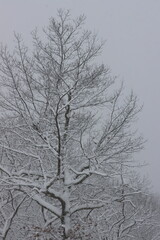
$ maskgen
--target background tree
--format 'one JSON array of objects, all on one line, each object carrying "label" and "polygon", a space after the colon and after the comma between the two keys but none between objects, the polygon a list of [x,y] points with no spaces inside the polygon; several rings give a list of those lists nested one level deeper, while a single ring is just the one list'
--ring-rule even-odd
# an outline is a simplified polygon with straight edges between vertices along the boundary
[{"label": "background tree", "polygon": [[[1,119],[0,123],[1,173],[1,185],[15,189],[23,195],[33,204],[37,203],[36,208],[40,219],[36,237],[40,236],[40,229],[44,230],[48,227],[53,239],[76,239],[77,228],[87,223],[88,229],[83,231],[83,239],[88,239],[92,235],[90,217],[95,217],[94,213],[109,209],[115,201],[113,197],[113,190],[110,183],[112,179],[116,180],[122,168],[134,165],[132,154],[142,149],[143,139],[136,134],[131,125],[137,114],[141,110],[137,106],[137,99],[132,93],[127,97],[123,98],[123,89],[114,90],[114,80],[111,76],[109,68],[101,64],[96,64],[96,58],[101,52],[103,43],[98,43],[97,36],[83,29],[85,19],[84,15],[72,20],[68,11],[59,10],[57,20],[54,18],[50,19],[49,26],[43,30],[43,37],[39,37],[37,31],[33,31],[33,52],[29,51],[19,35],[15,35],[16,47],[11,54],[5,45],[1,47],[0,56],[0,105]],[[82,239],[82,229],[77,239]],[[121,194],[125,190],[121,187]]]}]

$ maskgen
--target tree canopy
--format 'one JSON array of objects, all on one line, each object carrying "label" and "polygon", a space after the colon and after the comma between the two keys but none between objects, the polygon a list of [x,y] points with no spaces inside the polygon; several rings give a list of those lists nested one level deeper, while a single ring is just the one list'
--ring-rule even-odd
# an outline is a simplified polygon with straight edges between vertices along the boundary
[{"label": "tree canopy", "polygon": [[[20,35],[15,34],[16,44],[14,51],[10,52],[6,46],[2,46],[0,52],[0,186],[1,190],[0,215],[0,233],[2,239],[94,239],[108,240],[131,239],[143,239],[149,219],[156,222],[159,216],[154,207],[154,201],[158,204],[149,194],[146,186],[135,173],[135,168],[137,164],[133,159],[133,154],[143,148],[143,138],[134,130],[133,123],[141,109],[138,105],[136,96],[132,93],[125,97],[123,91],[123,87],[114,87],[115,78],[110,74],[110,69],[103,64],[98,63],[97,57],[101,54],[103,43],[99,41],[96,35],[84,28],[85,17],[83,15],[75,19],[71,18],[69,11],[59,10],[57,18],[51,18],[48,26],[43,31],[43,35],[39,36],[37,31],[32,32],[33,42],[32,53],[25,45]],[[159,234],[157,224],[148,228],[149,234]]]}]

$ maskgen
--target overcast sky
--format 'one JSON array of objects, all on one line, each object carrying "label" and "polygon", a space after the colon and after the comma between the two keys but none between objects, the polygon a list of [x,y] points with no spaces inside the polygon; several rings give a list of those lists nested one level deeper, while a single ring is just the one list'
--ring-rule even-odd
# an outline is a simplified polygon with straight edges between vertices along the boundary
[{"label": "overcast sky", "polygon": [[99,38],[107,40],[103,54],[103,62],[111,67],[113,75],[118,75],[120,80],[124,81],[127,90],[133,89],[140,101],[144,106],[143,110],[139,117],[138,127],[140,131],[148,141],[145,146],[145,150],[136,157],[141,159],[149,163],[149,167],[147,167],[145,171],[150,177],[155,190],[160,193],[160,104],[160,0],[0,0],[0,42],[6,43],[12,46],[14,45],[13,38],[13,32],[15,31],[22,34],[26,42],[30,42],[30,33],[36,26],[43,27],[48,24],[48,19],[52,16],[56,16],[56,12],[58,8],[70,9],[73,16],[74,17],[84,13],[87,18],[86,23],[86,27],[98,33]]}]

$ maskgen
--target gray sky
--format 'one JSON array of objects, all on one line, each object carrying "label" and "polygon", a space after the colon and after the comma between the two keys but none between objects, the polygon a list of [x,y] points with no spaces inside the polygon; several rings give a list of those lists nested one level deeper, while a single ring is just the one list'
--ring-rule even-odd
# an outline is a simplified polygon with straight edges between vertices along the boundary
[{"label": "gray sky", "polygon": [[48,19],[52,16],[56,16],[56,12],[58,8],[70,9],[73,17],[84,13],[87,16],[86,27],[98,33],[99,38],[107,40],[102,57],[104,62],[111,67],[113,75],[118,75],[120,80],[124,81],[127,90],[133,89],[140,101],[144,106],[143,110],[139,117],[138,127],[140,133],[142,133],[148,141],[145,146],[145,150],[136,157],[151,164],[144,170],[150,177],[155,190],[160,193],[160,156],[159,152],[160,148],[160,106],[160,27],[160,0],[26,0],[0,0],[0,42],[6,43],[12,46],[14,45],[13,38],[13,30],[22,34],[27,43],[30,39],[30,32],[37,26],[42,27],[48,24]]}]

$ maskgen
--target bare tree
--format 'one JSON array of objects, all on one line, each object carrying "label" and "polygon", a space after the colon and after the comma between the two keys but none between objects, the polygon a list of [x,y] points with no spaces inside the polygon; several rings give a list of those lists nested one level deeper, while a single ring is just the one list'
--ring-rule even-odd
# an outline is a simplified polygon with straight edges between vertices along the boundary
[{"label": "bare tree", "polygon": [[0,205],[0,239],[4,240],[7,239],[8,235],[8,233],[10,230],[15,217],[16,216],[18,211],[21,207],[23,203],[26,198],[26,196],[23,196],[20,192],[16,191],[12,188],[10,190],[4,189],[1,188]]},{"label": "bare tree", "polygon": [[73,218],[79,214],[89,217],[90,213],[107,206],[106,195],[102,193],[108,180],[118,175],[122,162],[128,166],[134,164],[131,158],[132,154],[142,148],[142,138],[137,136],[131,125],[137,114],[140,110],[137,106],[137,98],[131,93],[129,97],[123,98],[122,86],[117,90],[113,90],[114,80],[110,74],[110,70],[102,64],[96,65],[96,58],[101,52],[104,43],[98,43],[97,36],[83,29],[85,19],[84,15],[72,20],[68,11],[59,10],[57,20],[54,18],[50,19],[49,26],[43,30],[43,38],[39,37],[37,31],[33,31],[33,52],[31,53],[25,45],[19,35],[15,35],[17,45],[11,54],[6,47],[2,46],[0,53],[0,110],[1,114],[0,129],[0,149],[6,154],[1,154],[1,185],[17,187],[27,197],[37,202],[42,209],[44,226],[57,226],[55,239],[71,239],[74,235]]}]

